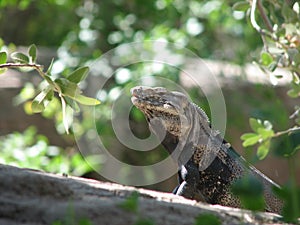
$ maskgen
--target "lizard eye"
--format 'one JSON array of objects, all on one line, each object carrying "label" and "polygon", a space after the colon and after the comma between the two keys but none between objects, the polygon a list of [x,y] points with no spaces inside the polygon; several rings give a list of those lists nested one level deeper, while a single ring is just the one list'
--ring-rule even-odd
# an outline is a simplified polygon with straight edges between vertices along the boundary
[{"label": "lizard eye", "polygon": [[172,109],[174,107],[172,105],[168,104],[164,104],[163,107],[167,109]]}]

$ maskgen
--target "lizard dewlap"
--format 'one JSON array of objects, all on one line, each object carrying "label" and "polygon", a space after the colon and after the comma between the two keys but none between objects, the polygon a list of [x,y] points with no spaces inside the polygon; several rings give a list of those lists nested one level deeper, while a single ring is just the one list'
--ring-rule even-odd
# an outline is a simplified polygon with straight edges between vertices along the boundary
[{"label": "lizard dewlap", "polygon": [[132,102],[137,108],[143,112],[149,124],[150,129],[162,140],[162,144],[178,164],[179,170],[178,174],[179,178],[179,184],[173,193],[189,198],[204,201],[208,203],[234,207],[241,207],[240,200],[231,193],[231,185],[245,175],[250,175],[262,183],[266,206],[266,211],[280,213],[282,208],[282,202],[272,192],[272,186],[279,186],[263,174],[253,167],[248,165],[242,157],[233,149],[229,143],[222,139],[218,132],[212,129],[207,116],[203,110],[193,103],[183,94],[179,92],[173,92],[161,87],[152,88],[143,86],[131,88]]}]

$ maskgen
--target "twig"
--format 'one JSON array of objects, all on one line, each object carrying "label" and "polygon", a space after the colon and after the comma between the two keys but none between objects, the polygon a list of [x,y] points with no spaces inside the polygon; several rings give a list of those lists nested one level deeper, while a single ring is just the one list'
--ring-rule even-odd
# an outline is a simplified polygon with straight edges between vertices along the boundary
[{"label": "twig", "polygon": [[262,5],[261,0],[258,0],[257,2],[257,6],[261,16],[262,16],[262,18],[267,28],[270,32],[273,32],[273,27],[269,19],[265,13],[265,11]]},{"label": "twig", "polygon": [[38,64],[30,63],[25,64],[17,63],[5,63],[0,65],[0,69],[3,68],[18,68],[29,67],[35,69],[40,75],[41,76],[45,79],[45,75],[43,71],[43,66]]},{"label": "twig", "polygon": [[44,73],[43,70],[44,67],[42,65],[31,63],[21,64],[23,63],[7,63],[3,64],[0,64],[0,69],[7,68],[18,68],[29,67],[35,69],[43,79],[44,79],[55,88],[53,89],[59,93],[61,92],[60,87],[48,77],[47,78],[47,74]]},{"label": "twig", "polygon": [[[256,8],[258,4],[258,0],[253,0],[251,7],[250,18],[251,25],[252,25],[254,29],[262,35],[268,36],[269,37],[273,40],[277,42],[279,40],[273,35],[272,34],[272,33],[268,31],[261,28],[256,21],[255,16],[255,14]],[[265,13],[264,15],[266,16]]]},{"label": "twig", "polygon": [[13,63],[6,63],[4,64],[0,64],[0,68],[14,68],[29,67],[34,68],[34,69],[42,71],[43,67],[42,65],[35,64],[31,64],[27,63],[29,64]]},{"label": "twig", "polygon": [[272,138],[280,136],[286,134],[295,132],[300,131],[300,127],[294,127],[292,128],[291,128],[287,130],[278,132],[273,135]]}]

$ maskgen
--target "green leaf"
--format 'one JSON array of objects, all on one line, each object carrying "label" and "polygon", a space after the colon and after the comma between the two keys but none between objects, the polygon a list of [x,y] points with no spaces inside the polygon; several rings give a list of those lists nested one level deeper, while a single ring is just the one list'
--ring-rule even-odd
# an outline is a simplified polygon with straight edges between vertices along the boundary
[{"label": "green leaf", "polygon": [[300,210],[300,187],[295,185],[291,185],[291,183],[288,183],[283,186],[279,187],[274,186],[273,188],[273,192],[280,198],[284,201],[284,204],[282,212],[283,219],[284,221],[289,223],[290,224],[299,224]]},{"label": "green leaf", "polygon": [[238,11],[244,11],[248,10],[250,6],[249,4],[250,3],[246,1],[242,1],[240,2],[236,2],[232,7],[233,10]]},{"label": "green leaf", "polygon": [[251,127],[253,131],[257,132],[258,128],[264,128],[264,126],[262,124],[261,120],[253,118],[250,118],[249,121],[250,127]]},{"label": "green leaf", "polygon": [[78,105],[75,101],[75,100],[70,98],[66,96],[65,95],[65,100],[67,104],[68,105],[76,112],[80,112],[80,109]]},{"label": "green leaf", "polygon": [[100,101],[94,98],[87,97],[83,95],[77,94],[79,95],[77,95],[73,97],[70,97],[73,99],[83,105],[87,105],[92,106],[100,104]]},{"label": "green leaf", "polygon": [[261,139],[260,135],[256,135],[254,136],[253,136],[247,139],[242,143],[243,147],[248,147],[254,145],[259,142],[260,138]]},{"label": "green leaf", "polygon": [[81,91],[77,84],[70,81],[64,78],[59,78],[55,80],[55,82],[60,88],[63,95],[68,97],[84,105],[88,105],[92,106],[100,104],[100,101],[96,99],[88,97],[85,96],[80,94],[81,92]]},{"label": "green leaf", "polygon": [[77,84],[70,81],[64,78],[59,78],[54,81],[60,88],[62,93],[62,94],[69,97],[74,99],[75,97],[81,93],[81,91]]},{"label": "green leaf", "polygon": [[50,100],[52,100],[53,95],[53,91],[51,87],[49,86],[48,86],[40,92],[33,100],[31,106],[32,110],[34,113],[38,113],[44,111],[45,107],[46,107]]},{"label": "green leaf", "polygon": [[31,59],[30,61],[33,63],[37,62],[36,61],[37,53],[36,46],[33,44],[29,46],[28,53]]},{"label": "green leaf", "polygon": [[241,140],[246,140],[253,137],[257,136],[257,134],[255,133],[246,133],[241,136]]},{"label": "green leaf", "polygon": [[267,66],[268,66],[273,62],[273,58],[270,54],[266,52],[262,52],[261,57],[261,61],[262,65]]},{"label": "green leaf", "polygon": [[266,141],[264,142],[258,147],[257,152],[257,156],[259,160],[262,160],[268,155],[270,146],[270,141]]},{"label": "green leaf", "polygon": [[81,67],[74,71],[70,74],[67,77],[68,80],[75,83],[78,83],[86,78],[88,74],[89,68],[87,67]]},{"label": "green leaf", "polygon": [[51,76],[45,75],[44,76],[45,80],[54,88],[55,86],[55,82],[49,77]]},{"label": "green leaf", "polygon": [[69,133],[69,127],[67,119],[67,111],[66,113],[67,107],[64,97],[59,98],[61,99],[62,109],[62,118],[64,127],[67,134]]},{"label": "green leaf", "polygon": [[208,213],[203,213],[205,214],[202,214],[196,217],[195,220],[194,224],[197,225],[220,225],[222,224],[220,218],[219,219],[216,215]]},{"label": "green leaf", "polygon": [[261,138],[264,140],[271,138],[274,134],[274,131],[272,130],[267,129],[263,128],[259,128],[258,130],[258,134],[260,134]]},{"label": "green leaf", "polygon": [[23,63],[28,64],[30,61],[29,57],[26,55],[22,53],[18,52],[15,52],[11,54],[11,57],[14,62],[19,63]]},{"label": "green leaf", "polygon": [[125,200],[125,201],[120,204],[119,205],[119,206],[127,211],[133,212],[137,212],[138,208],[138,201],[139,193],[135,191]]},{"label": "green leaf", "polygon": [[7,53],[5,52],[0,52],[0,64],[5,64],[7,61]]},{"label": "green leaf", "polygon": [[234,182],[231,188],[232,192],[239,197],[243,206],[244,207],[251,210],[264,210],[265,206],[265,204],[263,194],[263,187],[260,181],[255,178],[256,177],[249,175],[247,175],[239,179]]},{"label": "green leaf", "polygon": [[276,78],[279,79],[283,78],[285,76],[281,75],[275,75]]},{"label": "green leaf", "polygon": [[48,73],[49,77],[51,75],[50,71],[51,72],[54,62],[54,58],[52,58],[51,62],[46,72],[47,75]]},{"label": "green leaf", "polygon": [[296,73],[292,73],[293,77],[293,83],[298,84],[300,83],[300,79],[298,75]]},{"label": "green leaf", "polygon": [[284,3],[282,7],[282,11],[281,12],[285,20],[285,23],[295,23],[299,21],[299,19],[296,12],[284,1]]},{"label": "green leaf", "polygon": [[272,72],[274,72],[277,67],[278,63],[277,65],[277,62],[271,62],[268,67],[268,69]]}]

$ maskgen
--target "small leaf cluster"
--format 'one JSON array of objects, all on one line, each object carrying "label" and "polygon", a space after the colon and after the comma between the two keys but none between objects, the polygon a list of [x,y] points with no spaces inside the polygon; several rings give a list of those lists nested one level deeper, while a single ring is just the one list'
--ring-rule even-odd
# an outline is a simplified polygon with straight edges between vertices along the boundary
[{"label": "small leaf cluster", "polygon": [[131,212],[137,214],[138,217],[134,224],[135,225],[154,225],[154,221],[148,218],[143,218],[140,214],[138,208],[139,194],[137,191],[133,191],[122,203],[121,202],[118,206],[123,209],[129,212]]},{"label": "small leaf cluster", "polygon": [[274,132],[272,126],[272,125],[268,120],[262,121],[259,119],[249,118],[249,123],[251,128],[254,132],[250,133],[246,133],[241,136],[241,138],[243,141],[243,147],[247,147],[252,146],[257,144],[259,145],[257,149],[257,157],[261,160],[265,158],[269,152],[270,144],[271,140],[274,136]]},{"label": "small leaf cluster", "polygon": [[[248,11],[255,10],[255,14],[259,15],[263,19],[256,21],[251,21],[252,24],[263,37],[265,47],[261,54],[260,61],[262,68],[273,72],[277,67],[281,67],[291,69],[290,71],[299,75],[300,55],[300,26],[299,22],[300,18],[300,6],[299,2],[289,3],[285,1],[279,1],[266,3],[263,8],[260,7],[261,1],[259,0],[254,2],[258,4],[253,8],[254,1],[250,5],[248,1],[237,2],[233,6],[233,10],[240,11]],[[253,22],[258,23],[256,26]]]},{"label": "small leaf cluster", "polygon": [[250,210],[259,211],[263,211],[265,208],[265,202],[263,192],[263,187],[261,183],[256,178],[252,176],[247,174],[233,183],[231,187],[232,193],[239,197],[240,200],[243,207]]},{"label": "small leaf cluster", "polygon": [[285,221],[291,223],[295,224],[299,224],[300,220],[300,188],[293,185],[288,184],[280,188],[276,187],[275,186],[273,190],[277,196],[284,200],[284,204],[282,212],[282,215]]},{"label": "small leaf cluster", "polygon": [[[294,2],[280,1],[270,2],[265,4],[263,8],[261,5],[261,0],[258,0],[250,4],[248,1],[242,1],[238,2],[233,5],[233,10],[242,11],[247,11],[256,10],[252,13],[258,14],[262,19],[258,21],[251,21],[253,26],[261,35],[264,42],[264,47],[261,52],[259,62],[257,65],[267,74],[271,73],[272,76],[278,79],[285,77],[276,71],[276,68],[283,68],[290,72],[293,78],[290,83],[291,89],[287,92],[288,96],[295,98],[300,96],[300,81],[299,83],[300,70],[300,3],[296,1]],[[257,3],[256,7],[252,6]]]},{"label": "small leaf cluster", "polygon": [[195,220],[194,224],[197,225],[220,225],[222,224],[220,218],[213,214],[209,213],[204,213],[202,214],[201,214],[195,218]]},{"label": "small leaf cluster", "polygon": [[[83,158],[80,153],[73,153],[73,151],[66,154],[66,151],[57,146],[53,146],[49,144],[48,138],[43,135],[37,133],[37,129],[33,126],[29,126],[23,133],[17,132],[4,136],[0,137],[0,146],[1,150],[0,163],[21,167],[44,170],[49,172],[56,173],[69,173],[73,175],[80,176],[84,174],[93,170],[91,166],[96,166],[96,161],[92,165],[90,160],[88,164]],[[98,157],[98,166],[100,161]]]},{"label": "small leaf cluster", "polygon": [[[28,49],[27,54],[16,52],[12,53],[10,57],[13,61],[13,63],[7,63],[7,56],[6,52],[0,52],[0,73],[5,72],[7,68],[17,68],[25,70],[27,72],[30,70],[36,70],[43,79],[45,81],[43,86],[39,92],[34,98],[31,103],[32,112],[37,113],[43,112],[48,105],[53,99],[58,97],[61,103],[63,116],[63,121],[65,129],[68,133],[68,123],[66,114],[67,112],[67,106],[77,111],[79,110],[77,103],[84,105],[93,106],[100,104],[100,102],[96,99],[84,96],[78,84],[87,77],[89,69],[88,67],[81,67],[77,69],[69,74],[63,77],[55,78],[51,73],[52,68],[54,60],[52,60],[51,64],[45,72],[43,66],[36,64],[37,56],[37,49],[35,45],[31,45]],[[57,93],[57,96],[54,94]]]}]

